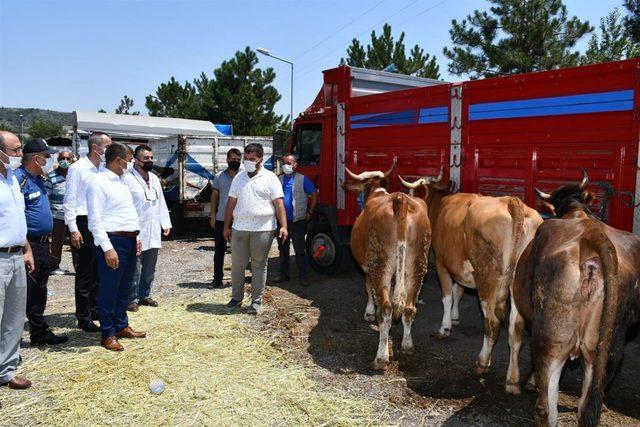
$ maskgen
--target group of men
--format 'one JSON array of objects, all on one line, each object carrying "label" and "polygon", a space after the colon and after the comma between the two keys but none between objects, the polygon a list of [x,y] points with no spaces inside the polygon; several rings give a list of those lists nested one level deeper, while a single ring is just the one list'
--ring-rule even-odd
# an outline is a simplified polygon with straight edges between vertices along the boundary
[{"label": "group of men", "polygon": [[[36,139],[23,146],[17,136],[0,130],[0,274],[0,384],[16,389],[25,389],[31,385],[30,381],[16,374],[25,315],[28,319],[31,346],[57,345],[67,341],[68,337],[54,334],[44,318],[49,274],[66,274],[60,267],[62,244],[68,230],[74,259],[76,316],[78,328],[89,333],[101,332],[101,345],[109,350],[120,351],[124,349],[118,340],[125,338],[144,338],[147,333],[134,331],[128,324],[127,310],[136,311],[139,305],[158,306],[157,302],[150,298],[161,236],[170,234],[171,224],[159,179],[153,172],[153,152],[148,145],[139,145],[133,154],[126,145],[115,143],[105,133],[94,133],[89,138],[87,156],[72,164],[73,154],[68,150],[58,151],[48,146],[44,139]],[[54,169],[53,154],[57,154],[58,167]]]},{"label": "group of men", "polygon": [[242,306],[244,294],[245,269],[250,259],[252,272],[251,291],[251,304],[245,309],[248,314],[256,314],[261,308],[267,276],[267,264],[269,252],[274,236],[277,238],[280,255],[280,275],[273,283],[287,282],[290,278],[289,255],[291,240],[293,243],[301,284],[306,287],[309,267],[305,253],[305,237],[307,225],[317,204],[319,192],[309,178],[296,172],[297,160],[295,155],[289,154],[283,158],[283,174],[279,178],[272,172],[264,168],[264,152],[261,144],[248,144],[244,150],[244,159],[239,149],[230,149],[227,153],[227,169],[217,174],[212,184],[211,209],[211,225],[215,231],[214,277],[211,288],[223,287],[223,267],[227,241],[232,245],[232,269],[231,273],[232,297],[227,306],[230,310]]}]

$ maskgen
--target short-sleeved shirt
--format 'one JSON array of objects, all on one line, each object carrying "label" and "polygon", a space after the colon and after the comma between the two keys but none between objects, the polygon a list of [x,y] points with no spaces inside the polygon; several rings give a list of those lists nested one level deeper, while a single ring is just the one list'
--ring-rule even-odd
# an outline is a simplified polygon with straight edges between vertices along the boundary
[{"label": "short-sleeved shirt", "polygon": [[217,173],[212,183],[212,188],[219,192],[218,204],[216,216],[216,221],[224,221],[225,211],[230,189],[232,183],[234,178],[230,174],[226,168],[225,170]]},{"label": "short-sleeved shirt", "polygon": [[64,220],[64,208],[63,203],[66,184],[66,178],[63,174],[61,174],[59,168],[54,170],[47,175],[47,180],[45,184],[47,191],[52,212],[54,219],[60,220]]},{"label": "short-sleeved shirt", "polygon": [[7,168],[6,175],[0,174],[0,231],[0,248],[5,248],[24,245],[26,241],[27,229],[24,208],[24,198],[21,193],[18,181],[13,170]]},{"label": "short-sleeved shirt", "polygon": [[27,228],[28,234],[32,236],[44,236],[50,234],[53,228],[53,218],[47,192],[43,178],[40,176],[33,176],[22,166],[16,172],[16,177],[19,183],[24,199]]},{"label": "short-sleeved shirt", "polygon": [[259,171],[251,178],[246,171],[239,172],[233,180],[229,193],[229,197],[233,197],[238,200],[233,213],[233,229],[241,231],[271,231],[276,229],[275,207],[273,203],[276,199],[284,197],[281,184],[274,173],[261,167]]},{"label": "short-sleeved shirt", "polygon": [[[288,220],[294,220],[294,211],[293,202],[294,200],[293,187],[295,180],[295,173],[290,175],[284,175],[282,184],[283,188],[284,198],[284,204]],[[303,187],[304,191],[307,195],[311,195],[316,192],[316,188],[312,181],[305,175],[303,182]]]}]

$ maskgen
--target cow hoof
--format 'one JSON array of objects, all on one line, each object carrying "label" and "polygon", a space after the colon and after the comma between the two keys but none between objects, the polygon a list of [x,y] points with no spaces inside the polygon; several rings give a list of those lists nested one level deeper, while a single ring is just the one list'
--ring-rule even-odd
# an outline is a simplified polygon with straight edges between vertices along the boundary
[{"label": "cow hoof", "polygon": [[414,353],[414,348],[412,347],[404,348],[403,346],[402,351],[403,355],[410,356],[412,356]]},{"label": "cow hoof", "polygon": [[520,384],[511,384],[507,383],[505,389],[506,389],[506,393],[511,394],[515,396],[520,396],[521,394]]},{"label": "cow hoof", "polygon": [[459,326],[460,324],[460,323],[459,319],[452,319],[452,325],[455,326]]},{"label": "cow hoof", "polygon": [[484,366],[476,362],[475,369],[476,374],[478,375],[482,375],[488,372],[489,370],[489,366]]},{"label": "cow hoof", "polygon": [[526,391],[533,392],[537,391],[537,386],[534,377],[532,377],[526,382],[524,387]]},{"label": "cow hoof", "polygon": [[388,361],[376,358],[373,363],[372,366],[373,369],[377,371],[386,371],[388,365]]},{"label": "cow hoof", "polygon": [[369,314],[365,313],[364,317],[365,321],[371,323],[375,322],[376,318],[375,314]]}]

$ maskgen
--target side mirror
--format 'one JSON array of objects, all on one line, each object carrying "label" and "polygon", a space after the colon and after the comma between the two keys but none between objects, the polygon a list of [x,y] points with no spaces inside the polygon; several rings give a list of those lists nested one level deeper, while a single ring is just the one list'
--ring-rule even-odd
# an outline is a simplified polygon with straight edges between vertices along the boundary
[{"label": "side mirror", "polygon": [[282,158],[288,151],[289,138],[291,133],[289,130],[281,129],[277,129],[274,134],[273,139],[273,154],[278,158]]}]

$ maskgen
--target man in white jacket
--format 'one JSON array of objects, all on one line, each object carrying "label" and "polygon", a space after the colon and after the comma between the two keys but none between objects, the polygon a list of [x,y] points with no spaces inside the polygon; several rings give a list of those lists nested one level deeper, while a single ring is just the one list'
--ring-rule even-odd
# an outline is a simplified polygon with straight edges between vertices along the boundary
[{"label": "man in white jacket", "polygon": [[151,171],[153,167],[153,151],[148,145],[139,145],[134,152],[135,165],[133,172],[124,176],[124,181],[131,192],[141,228],[139,237],[142,245],[142,253],[138,258],[131,288],[131,295],[128,311],[137,311],[140,305],[157,307],[158,303],[149,296],[154,280],[158,252],[161,247],[161,235],[168,236],[172,227],[166,203],[159,178]]}]

